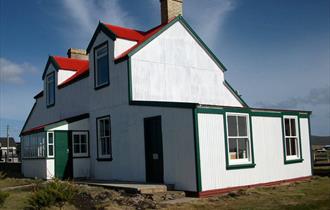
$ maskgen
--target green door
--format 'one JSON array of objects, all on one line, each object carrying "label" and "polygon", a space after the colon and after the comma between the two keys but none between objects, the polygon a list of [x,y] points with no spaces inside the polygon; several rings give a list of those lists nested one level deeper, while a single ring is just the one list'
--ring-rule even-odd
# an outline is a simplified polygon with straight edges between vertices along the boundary
[{"label": "green door", "polygon": [[66,179],[71,177],[72,172],[72,168],[70,150],[71,147],[69,141],[69,136],[67,131],[55,131],[55,177],[62,179]]}]

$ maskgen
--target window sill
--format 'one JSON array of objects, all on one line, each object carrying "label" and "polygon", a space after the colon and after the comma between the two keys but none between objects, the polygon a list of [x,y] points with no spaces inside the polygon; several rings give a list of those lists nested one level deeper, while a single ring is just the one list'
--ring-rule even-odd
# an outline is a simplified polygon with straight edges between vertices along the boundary
[{"label": "window sill", "polygon": [[50,108],[56,105],[55,104],[55,103],[51,104],[46,105],[46,108]]},{"label": "window sill", "polygon": [[114,159],[112,158],[97,158],[97,161],[112,161]]},{"label": "window sill", "polygon": [[249,163],[247,164],[241,164],[231,165],[227,165],[226,168],[228,170],[242,169],[249,168],[253,168],[257,165],[253,163]]},{"label": "window sill", "polygon": [[73,156],[73,159],[79,159],[86,158],[90,158],[90,156],[88,155],[84,155],[86,156]]},{"label": "window sill", "polygon": [[29,157],[25,157],[21,159],[24,160],[34,160],[47,159],[46,157],[33,157],[27,158]]},{"label": "window sill", "polygon": [[97,90],[101,89],[110,85],[110,84],[108,81],[107,83],[99,85],[100,86],[95,86],[94,89]]},{"label": "window sill", "polygon": [[290,164],[299,163],[303,162],[304,159],[300,158],[302,159],[297,159],[285,160],[285,164]]}]

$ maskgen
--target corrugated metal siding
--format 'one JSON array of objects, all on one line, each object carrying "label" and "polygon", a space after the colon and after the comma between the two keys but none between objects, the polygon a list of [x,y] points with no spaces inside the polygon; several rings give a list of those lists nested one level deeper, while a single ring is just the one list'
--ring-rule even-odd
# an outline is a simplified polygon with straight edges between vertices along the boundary
[{"label": "corrugated metal siding", "polygon": [[284,163],[281,118],[271,117],[252,117],[253,138],[255,162],[256,166],[253,168],[230,170],[226,170],[225,157],[224,135],[223,128],[223,116],[219,114],[198,114],[200,150],[202,187],[202,191],[231,187],[264,183],[301,177],[307,176],[311,175],[311,171],[309,145],[309,140],[308,119],[300,119],[302,148],[304,161],[301,163],[289,164],[285,165]]}]

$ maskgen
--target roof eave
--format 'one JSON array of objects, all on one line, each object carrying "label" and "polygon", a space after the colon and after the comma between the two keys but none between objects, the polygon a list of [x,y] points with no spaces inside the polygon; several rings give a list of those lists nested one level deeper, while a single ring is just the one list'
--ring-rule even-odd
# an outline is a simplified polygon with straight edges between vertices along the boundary
[{"label": "roof eave", "polygon": [[90,42],[89,43],[87,48],[86,51],[88,53],[90,52],[91,48],[93,45],[100,31],[104,32],[106,35],[114,41],[115,41],[117,37],[116,37],[115,33],[114,33],[109,29],[101,22],[100,21],[96,29]]}]

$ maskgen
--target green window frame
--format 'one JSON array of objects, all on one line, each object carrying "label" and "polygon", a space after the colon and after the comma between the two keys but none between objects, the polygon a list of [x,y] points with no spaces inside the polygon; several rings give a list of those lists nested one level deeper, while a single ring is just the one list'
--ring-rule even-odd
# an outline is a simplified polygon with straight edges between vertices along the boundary
[{"label": "green window frame", "polygon": [[46,95],[46,104],[47,108],[55,105],[55,72],[50,72],[46,77]]},{"label": "green window frame", "polygon": [[94,48],[94,89],[99,89],[108,86],[110,83],[109,61],[109,52],[108,43],[107,41],[99,45]]},{"label": "green window frame", "polygon": [[286,164],[299,163],[303,161],[302,152],[301,138],[300,123],[300,119],[299,115],[284,114],[282,117],[282,122],[283,144],[283,148],[284,164]]},{"label": "green window frame", "polygon": [[[252,127],[252,123],[251,116],[249,112],[244,112],[243,110],[240,112],[225,112],[223,115],[224,119],[224,134],[226,157],[226,170],[236,169],[251,168],[255,167],[254,155],[253,142]],[[243,147],[244,149],[240,151],[240,147]]]}]

